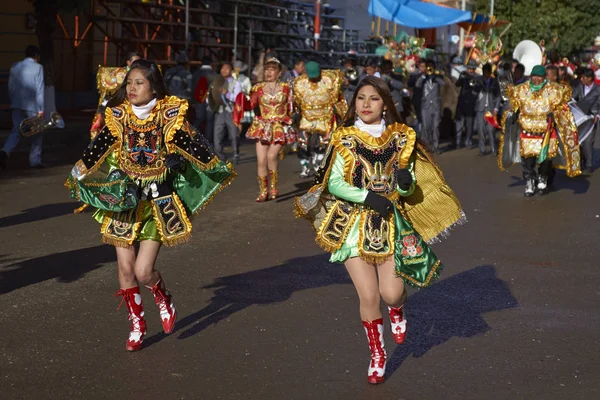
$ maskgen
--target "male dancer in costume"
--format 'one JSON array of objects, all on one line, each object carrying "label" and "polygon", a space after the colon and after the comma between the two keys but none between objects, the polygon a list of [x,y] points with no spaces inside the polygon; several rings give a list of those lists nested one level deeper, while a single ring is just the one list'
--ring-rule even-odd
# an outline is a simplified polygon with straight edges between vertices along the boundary
[{"label": "male dancer in costume", "polygon": [[510,110],[503,119],[503,132],[501,136],[498,163],[502,170],[513,163],[521,162],[524,177],[526,181],[525,196],[533,196],[537,188],[538,194],[546,194],[551,183],[554,173],[552,165],[554,159],[558,168],[565,169],[567,176],[574,177],[581,174],[580,167],[580,155],[577,131],[573,116],[567,103],[571,97],[571,88],[557,83],[548,83],[545,77],[545,68],[540,64],[533,68],[530,81],[507,88],[507,96],[510,102]]},{"label": "male dancer in costume", "polygon": [[302,170],[300,176],[302,178],[308,177],[312,165],[312,170],[316,173],[323,158],[324,150],[329,142],[330,136],[337,126],[336,115],[342,119],[347,111],[347,105],[342,91],[343,75],[340,70],[322,70],[317,62],[311,61],[306,64],[306,74],[295,79],[294,86],[294,101],[301,114],[299,125],[299,145],[298,153]]}]

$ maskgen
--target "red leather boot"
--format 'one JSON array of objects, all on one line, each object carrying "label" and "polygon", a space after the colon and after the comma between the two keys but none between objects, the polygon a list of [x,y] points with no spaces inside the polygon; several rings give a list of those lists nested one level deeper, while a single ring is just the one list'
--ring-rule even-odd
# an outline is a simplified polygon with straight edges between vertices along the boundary
[{"label": "red leather boot", "polygon": [[388,307],[392,334],[397,344],[403,344],[406,336],[407,322],[403,315],[403,306],[399,307]]},{"label": "red leather boot", "polygon": [[371,322],[367,321],[362,321],[364,327],[366,332],[371,353],[371,359],[368,370],[368,382],[372,384],[376,384],[384,382],[385,378],[386,358],[386,352],[384,348],[383,325],[383,319],[381,318]]},{"label": "red leather boot", "polygon": [[159,279],[155,285],[151,287],[145,286],[152,291],[156,303],[159,308],[161,320],[164,332],[168,334],[171,333],[174,327],[176,319],[176,310],[174,306],[172,296],[165,286],[163,279],[159,274]]},{"label": "red leather boot", "polygon": [[126,351],[137,351],[141,349],[143,340],[146,333],[146,322],[144,318],[144,312],[139,287],[133,287],[135,288],[121,289],[114,296],[122,296],[122,300],[120,306],[125,302],[128,310],[128,318],[132,323],[132,328],[129,334],[128,340],[126,344]]}]

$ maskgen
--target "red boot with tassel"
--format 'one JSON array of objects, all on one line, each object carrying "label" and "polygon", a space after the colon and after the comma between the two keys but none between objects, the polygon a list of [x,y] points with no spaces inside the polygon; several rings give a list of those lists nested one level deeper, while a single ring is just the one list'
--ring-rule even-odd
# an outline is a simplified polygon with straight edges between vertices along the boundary
[{"label": "red boot with tassel", "polygon": [[405,340],[407,327],[407,321],[403,315],[403,306],[399,307],[388,307],[392,334],[397,344],[403,344]]},{"label": "red boot with tassel", "polygon": [[144,312],[139,287],[133,287],[135,288],[121,289],[114,296],[122,296],[122,300],[119,307],[125,302],[128,310],[128,318],[132,323],[132,328],[129,334],[128,340],[126,344],[126,351],[139,351],[142,347],[143,339],[146,333],[146,322],[144,318]]},{"label": "red boot with tassel", "polygon": [[163,279],[159,274],[159,279],[155,285],[151,287],[145,286],[151,290],[153,295],[154,295],[155,301],[160,311],[160,316],[164,332],[168,334],[171,333],[174,327],[177,315],[176,314],[176,310],[174,306],[172,296],[165,286]]},{"label": "red boot with tassel", "polygon": [[383,319],[381,318],[371,322],[367,321],[362,321],[364,327],[367,335],[370,350],[371,354],[371,358],[368,370],[368,382],[374,384],[383,383],[385,379],[386,359],[386,353],[384,348],[383,325]]}]

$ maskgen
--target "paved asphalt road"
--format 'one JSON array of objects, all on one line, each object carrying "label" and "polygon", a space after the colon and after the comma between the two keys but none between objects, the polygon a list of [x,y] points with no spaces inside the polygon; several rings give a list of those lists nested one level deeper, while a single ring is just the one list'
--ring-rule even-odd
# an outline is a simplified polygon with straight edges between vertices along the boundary
[{"label": "paved asphalt road", "polygon": [[288,156],[281,165],[281,199],[263,204],[253,202],[257,193],[253,147],[245,144],[238,179],[195,220],[193,241],[175,248],[161,250],[157,266],[175,297],[179,317],[174,334],[165,337],[149,291],[143,292],[149,329],[145,349],[132,355],[124,350],[129,325],[124,307],[117,311],[118,299],[112,296],[118,289],[114,249],[100,243],[99,227],[89,213],[73,215],[75,205],[61,184],[82,145],[46,152],[53,167],[40,171],[21,168],[27,156],[13,158],[13,169],[0,175],[0,399],[565,399],[600,399],[600,273],[598,242],[600,173],[571,180],[559,174],[556,191],[544,197],[524,198],[519,167],[501,173],[491,157],[479,157],[476,149],[447,152],[437,158],[448,180],[461,199],[470,223],[455,230],[449,239],[433,247],[446,265],[442,280],[426,290],[411,291],[407,306],[408,336],[405,345],[395,346],[387,324],[388,382],[375,387],[367,383],[368,348],[359,316],[357,297],[343,266],[328,264],[326,255],[315,245],[309,224],[292,216],[292,198],[306,190],[310,182],[299,180],[297,158]]}]

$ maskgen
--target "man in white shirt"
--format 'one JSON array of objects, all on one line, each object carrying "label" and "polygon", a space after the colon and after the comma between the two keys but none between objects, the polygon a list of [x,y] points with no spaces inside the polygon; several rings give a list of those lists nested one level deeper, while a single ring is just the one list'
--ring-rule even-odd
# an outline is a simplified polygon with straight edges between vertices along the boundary
[{"label": "man in white shirt", "polygon": [[239,163],[238,142],[238,129],[234,123],[232,114],[235,101],[237,96],[242,90],[240,82],[232,76],[233,66],[230,62],[224,62],[221,67],[220,73],[228,84],[222,89],[222,98],[223,105],[220,105],[215,114],[214,123],[214,149],[216,153],[222,160],[226,161],[226,156],[223,150],[223,140],[227,134],[234,152],[234,162]]},{"label": "man in white shirt", "polygon": [[[7,160],[18,144],[20,139],[19,127],[22,121],[28,118],[36,116],[43,117],[44,101],[44,82],[43,67],[39,64],[40,56],[40,50],[35,46],[28,46],[25,51],[25,59],[13,65],[10,70],[8,84],[8,88],[12,111],[12,117],[13,125],[12,130],[0,153],[0,169],[6,169]],[[40,133],[31,137],[31,145],[29,157],[29,163],[32,168],[43,168],[44,165],[41,160],[42,144],[42,134]]]}]

